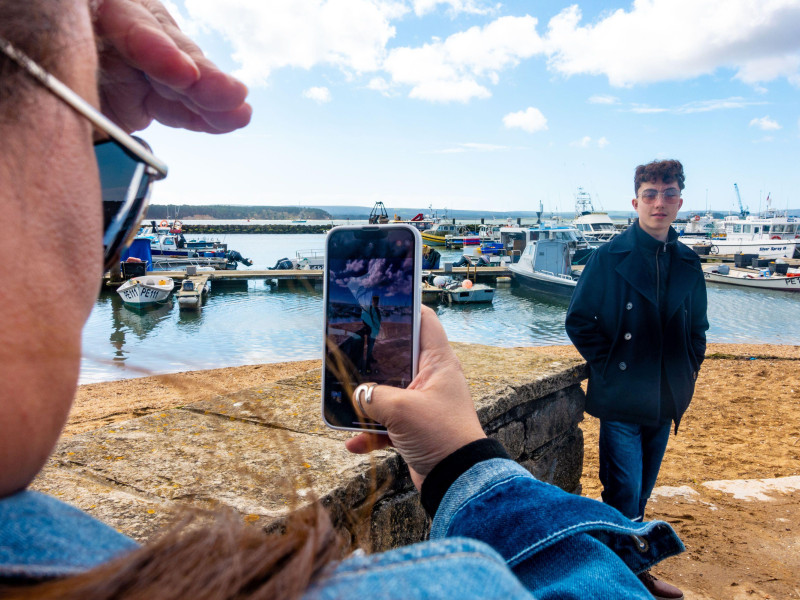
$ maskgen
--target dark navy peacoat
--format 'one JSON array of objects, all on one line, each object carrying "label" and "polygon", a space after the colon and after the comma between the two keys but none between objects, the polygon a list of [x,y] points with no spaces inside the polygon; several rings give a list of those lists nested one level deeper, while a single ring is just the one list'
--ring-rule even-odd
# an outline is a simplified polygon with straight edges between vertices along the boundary
[{"label": "dark navy peacoat", "polygon": [[[700,366],[704,358],[708,325],[705,281],[696,252],[680,242],[676,243],[670,260],[665,319],[663,331],[657,301],[656,283],[645,260],[655,260],[655,256],[647,254],[636,245],[636,223],[614,239],[599,247],[592,255],[579,279],[566,318],[566,331],[579,352],[588,361],[589,371],[586,412],[601,419],[655,426],[663,421],[660,416],[661,365],[663,360],[667,379],[675,404],[675,430],[691,400]],[[670,228],[670,238],[675,239],[678,235]]]}]

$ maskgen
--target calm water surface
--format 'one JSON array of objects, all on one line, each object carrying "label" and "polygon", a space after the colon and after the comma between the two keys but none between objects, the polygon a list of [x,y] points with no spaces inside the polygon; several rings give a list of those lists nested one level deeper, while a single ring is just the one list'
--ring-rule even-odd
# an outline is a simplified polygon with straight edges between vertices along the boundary
[{"label": "calm water surface", "polygon": [[[81,384],[163,373],[251,364],[321,358],[322,300],[321,286],[289,290],[270,286],[259,280],[237,288],[213,288],[201,312],[181,311],[172,303],[141,314],[126,309],[115,292],[102,292],[84,330]],[[492,305],[454,306],[440,305],[436,310],[451,340],[507,347],[570,343],[563,329],[567,302],[553,302],[516,287],[498,289]],[[800,293],[748,290],[710,284],[708,288],[710,329],[708,335],[709,342],[797,344],[800,339],[800,321],[796,317],[800,303]],[[220,236],[230,247],[255,260],[252,269],[260,270],[299,250],[322,250],[325,235],[238,235]],[[445,259],[458,259],[459,252],[443,252]]]}]

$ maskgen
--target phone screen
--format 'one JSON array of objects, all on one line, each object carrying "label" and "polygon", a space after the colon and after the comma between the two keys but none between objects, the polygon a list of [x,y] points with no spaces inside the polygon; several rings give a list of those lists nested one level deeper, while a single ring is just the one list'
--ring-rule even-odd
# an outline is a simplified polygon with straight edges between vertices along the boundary
[{"label": "phone screen", "polygon": [[325,324],[325,349],[323,383],[323,418],[329,426],[346,429],[384,431],[383,427],[358,415],[351,401],[353,389],[362,382],[369,382],[405,388],[414,378],[419,320],[419,234],[408,226],[375,226],[334,228],[329,234],[326,251]]}]

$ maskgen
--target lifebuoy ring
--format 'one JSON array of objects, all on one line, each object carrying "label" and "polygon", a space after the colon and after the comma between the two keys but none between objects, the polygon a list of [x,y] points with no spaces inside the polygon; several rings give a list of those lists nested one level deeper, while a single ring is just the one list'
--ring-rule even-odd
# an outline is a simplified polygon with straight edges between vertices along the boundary
[{"label": "lifebuoy ring", "polygon": [[773,240],[780,240],[781,238],[781,237],[777,235],[774,235],[770,238]]},{"label": "lifebuoy ring", "polygon": [[163,227],[164,228],[169,227],[169,224],[167,220],[163,220],[159,223],[159,227]]},{"label": "lifebuoy ring", "polygon": [[795,235],[794,238],[796,239],[800,239],[800,235]]}]

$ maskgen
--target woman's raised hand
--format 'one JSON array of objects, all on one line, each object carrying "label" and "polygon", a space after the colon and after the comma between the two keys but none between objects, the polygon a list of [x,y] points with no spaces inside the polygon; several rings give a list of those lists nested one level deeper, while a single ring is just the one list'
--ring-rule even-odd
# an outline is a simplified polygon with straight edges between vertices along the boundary
[{"label": "woman's raised hand", "polygon": [[221,71],[205,57],[199,47],[179,29],[172,17],[158,0],[102,0],[96,10],[95,31],[99,43],[101,108],[105,114],[128,132],[144,129],[155,119],[165,125],[210,133],[225,133],[247,125],[251,115],[251,108],[245,101],[247,89],[243,83]]}]

